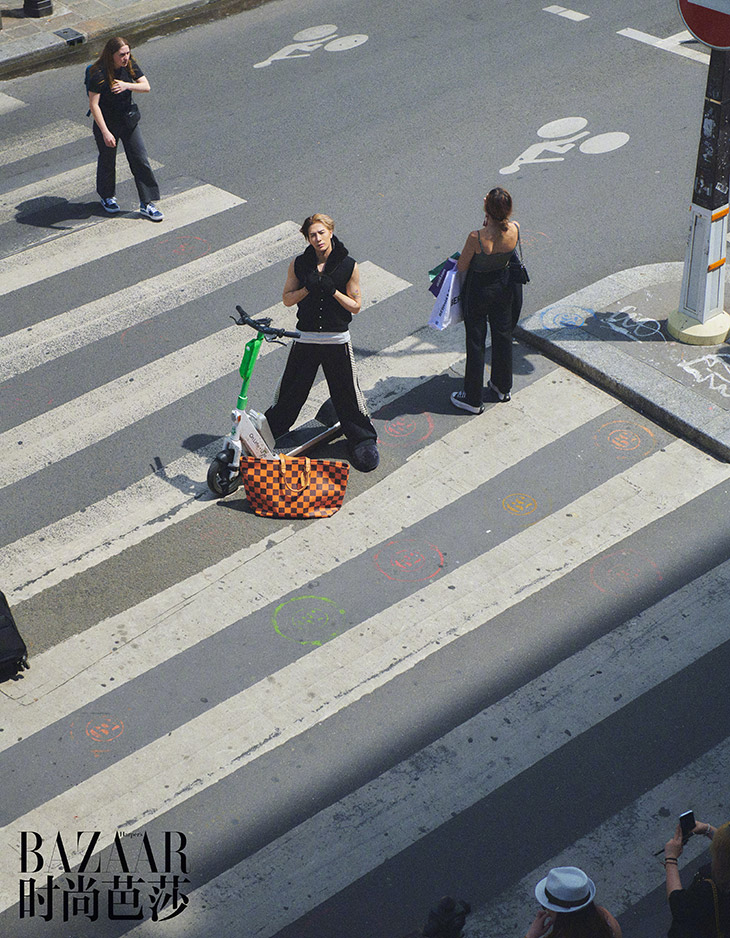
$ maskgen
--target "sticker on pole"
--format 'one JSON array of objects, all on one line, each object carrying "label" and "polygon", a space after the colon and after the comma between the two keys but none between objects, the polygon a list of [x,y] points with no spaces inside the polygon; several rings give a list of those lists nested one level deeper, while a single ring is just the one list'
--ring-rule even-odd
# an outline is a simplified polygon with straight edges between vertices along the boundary
[{"label": "sticker on pole", "polygon": [[692,2],[692,0],[677,0],[680,14],[687,28],[696,39],[712,48],[724,50],[730,49],[730,0],[702,0],[702,2]]}]

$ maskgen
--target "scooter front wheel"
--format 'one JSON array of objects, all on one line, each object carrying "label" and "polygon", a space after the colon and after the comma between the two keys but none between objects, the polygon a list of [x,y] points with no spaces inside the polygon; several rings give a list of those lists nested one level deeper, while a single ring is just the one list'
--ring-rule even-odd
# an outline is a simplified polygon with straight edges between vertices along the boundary
[{"label": "scooter front wheel", "polygon": [[240,470],[232,477],[230,471],[233,450],[225,450],[218,453],[211,463],[207,473],[207,483],[211,491],[219,497],[224,497],[234,492],[240,487],[242,480]]}]

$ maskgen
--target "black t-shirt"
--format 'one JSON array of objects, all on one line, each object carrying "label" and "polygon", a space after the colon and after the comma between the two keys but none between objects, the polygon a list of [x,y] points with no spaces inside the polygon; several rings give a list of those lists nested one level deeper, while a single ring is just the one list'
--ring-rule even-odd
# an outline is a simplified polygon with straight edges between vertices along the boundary
[{"label": "black t-shirt", "polygon": [[[104,117],[105,121],[116,124],[123,121],[123,116],[132,108],[132,92],[126,89],[115,95],[109,88],[104,70],[100,68],[91,70],[89,77],[89,91],[100,94],[100,108]],[[134,63],[134,78],[128,65],[116,70],[114,74],[116,79],[126,82],[134,82],[145,74],[135,60]]]},{"label": "black t-shirt", "polygon": [[[669,896],[669,904],[673,919],[673,923],[669,933],[672,936],[691,935],[702,935],[715,937],[717,933],[715,918],[715,906],[711,884],[709,880],[711,868],[708,864],[698,872],[687,889],[673,891]],[[720,930],[726,934],[730,925],[730,894],[718,891],[718,902],[720,922]]]}]

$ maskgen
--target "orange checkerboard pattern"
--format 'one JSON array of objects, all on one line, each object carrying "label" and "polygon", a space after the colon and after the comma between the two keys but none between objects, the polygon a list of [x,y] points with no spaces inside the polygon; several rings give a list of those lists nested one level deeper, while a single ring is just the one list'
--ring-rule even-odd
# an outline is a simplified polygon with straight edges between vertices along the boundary
[{"label": "orange checkerboard pattern", "polygon": [[266,460],[245,456],[241,461],[241,472],[248,502],[255,513],[266,517],[289,518],[314,518],[331,516],[340,508],[344,498],[349,474],[349,464],[343,461],[311,459],[305,456],[289,457],[281,455],[276,459]]}]

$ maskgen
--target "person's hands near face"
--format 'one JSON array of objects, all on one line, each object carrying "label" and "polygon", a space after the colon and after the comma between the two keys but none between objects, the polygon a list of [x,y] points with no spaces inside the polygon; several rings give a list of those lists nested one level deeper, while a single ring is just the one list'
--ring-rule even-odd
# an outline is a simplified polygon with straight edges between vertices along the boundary
[{"label": "person's hands near face", "polygon": [[549,910],[541,908],[536,915],[526,934],[526,938],[540,938],[549,930],[553,923],[553,918]]}]

